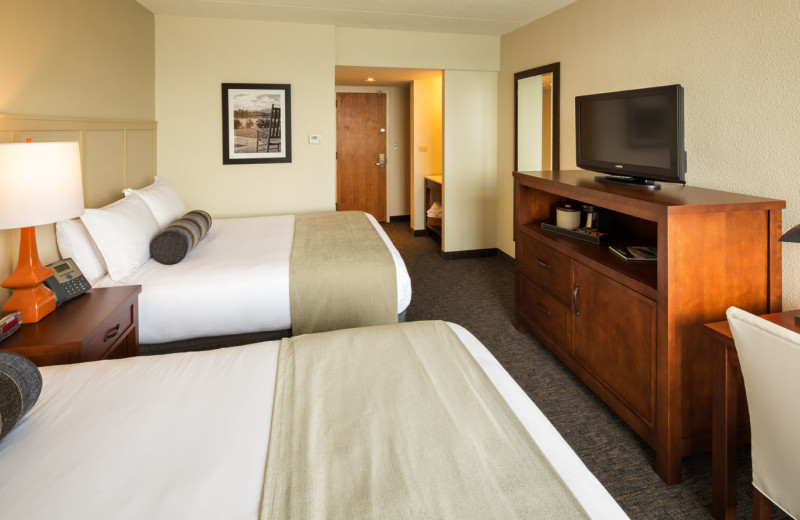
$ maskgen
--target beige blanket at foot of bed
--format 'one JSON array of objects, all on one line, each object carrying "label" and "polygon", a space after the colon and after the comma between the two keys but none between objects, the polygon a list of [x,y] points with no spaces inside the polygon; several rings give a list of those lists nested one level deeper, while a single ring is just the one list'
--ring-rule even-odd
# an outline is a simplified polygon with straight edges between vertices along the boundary
[{"label": "beige blanket at foot of bed", "polygon": [[454,332],[444,322],[414,322],[295,337],[281,340],[274,409],[260,519],[430,519],[529,519],[586,518],[585,512],[541,452],[527,431]]},{"label": "beige blanket at foot of bed", "polygon": [[295,232],[290,265],[290,302],[293,335],[397,322],[397,277],[395,265],[390,252],[372,224],[363,212],[336,212],[295,216]]}]

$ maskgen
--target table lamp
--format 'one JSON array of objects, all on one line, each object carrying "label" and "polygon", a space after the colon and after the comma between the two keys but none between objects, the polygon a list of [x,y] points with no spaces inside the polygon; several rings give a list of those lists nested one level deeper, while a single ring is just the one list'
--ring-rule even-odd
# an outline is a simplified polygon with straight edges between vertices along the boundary
[{"label": "table lamp", "polygon": [[36,323],[55,309],[56,305],[54,294],[42,283],[55,271],[42,265],[39,259],[34,227],[80,216],[84,210],[80,151],[78,142],[54,142],[32,143],[0,143],[0,229],[21,228],[20,238],[19,259],[16,269],[1,285],[14,291],[2,309],[3,313],[17,311],[21,312],[23,323]]},{"label": "table lamp", "polygon": [[[790,229],[779,238],[779,241],[784,242],[796,243],[800,243],[800,225],[796,225]],[[795,322],[800,322],[800,311],[799,309],[794,318]]]}]

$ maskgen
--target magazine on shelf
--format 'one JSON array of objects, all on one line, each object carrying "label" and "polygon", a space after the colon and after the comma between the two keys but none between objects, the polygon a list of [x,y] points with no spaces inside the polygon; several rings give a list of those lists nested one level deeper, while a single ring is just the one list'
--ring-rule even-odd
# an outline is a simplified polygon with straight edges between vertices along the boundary
[{"label": "magazine on shelf", "polygon": [[627,261],[657,261],[657,250],[655,247],[647,246],[608,246],[610,251],[620,257]]}]

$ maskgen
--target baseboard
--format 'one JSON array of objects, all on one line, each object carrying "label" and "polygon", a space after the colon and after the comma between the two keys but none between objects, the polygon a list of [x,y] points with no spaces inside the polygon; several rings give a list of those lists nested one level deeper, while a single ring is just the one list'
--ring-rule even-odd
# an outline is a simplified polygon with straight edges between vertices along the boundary
[{"label": "baseboard", "polygon": [[390,222],[398,222],[409,221],[410,223],[410,215],[397,215],[393,216],[390,216],[389,221]]},{"label": "baseboard", "polygon": [[426,232],[423,228],[423,230],[415,230],[417,229],[413,230],[413,236],[416,237],[422,237],[426,236]]},{"label": "baseboard", "polygon": [[486,257],[497,256],[498,252],[498,248],[487,248],[489,249],[466,250],[450,252],[441,252],[442,257],[446,260],[453,260]]}]

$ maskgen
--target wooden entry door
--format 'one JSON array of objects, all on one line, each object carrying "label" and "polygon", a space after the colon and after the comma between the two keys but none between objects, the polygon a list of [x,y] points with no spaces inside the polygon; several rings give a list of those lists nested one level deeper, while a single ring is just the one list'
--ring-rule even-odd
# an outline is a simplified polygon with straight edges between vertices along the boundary
[{"label": "wooden entry door", "polygon": [[372,214],[379,222],[387,221],[386,196],[386,98],[385,94],[367,93],[337,93],[337,211],[356,210]]}]

